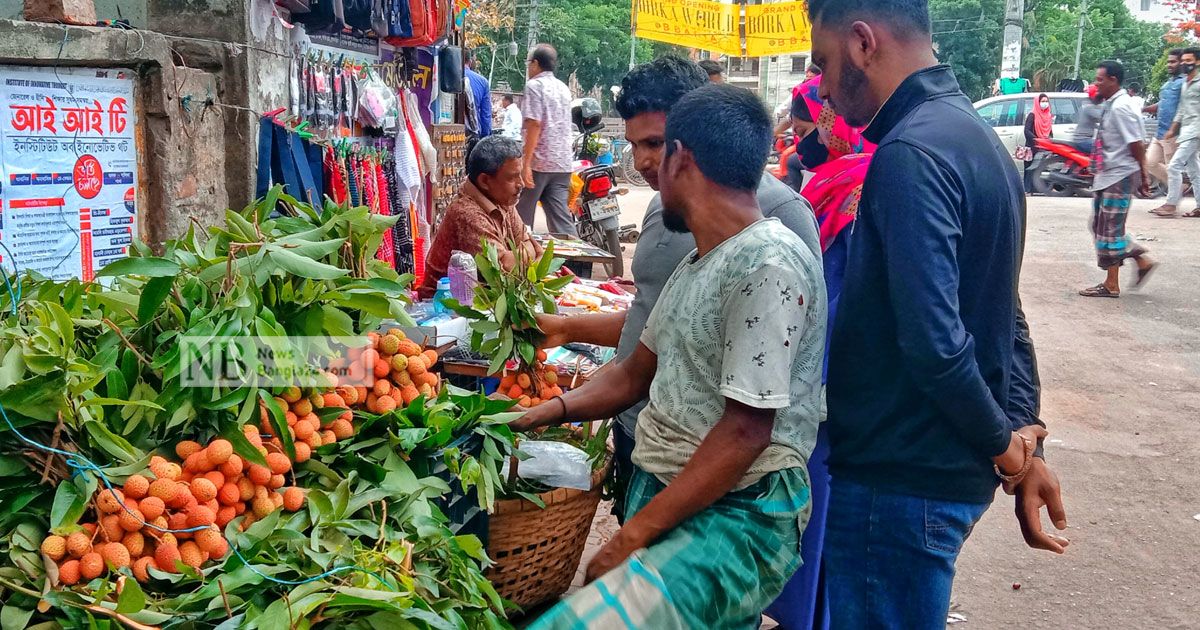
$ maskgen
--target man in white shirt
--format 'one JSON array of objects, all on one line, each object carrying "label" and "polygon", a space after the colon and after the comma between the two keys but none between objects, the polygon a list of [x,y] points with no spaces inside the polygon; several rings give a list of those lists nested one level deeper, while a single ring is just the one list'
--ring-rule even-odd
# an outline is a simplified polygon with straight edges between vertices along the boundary
[{"label": "man in white shirt", "polygon": [[545,213],[547,226],[551,233],[576,236],[576,229],[567,205],[573,161],[572,145],[574,133],[571,121],[571,94],[569,88],[553,74],[557,64],[557,52],[549,44],[539,44],[531,51],[528,61],[528,80],[525,87],[524,112],[524,183],[526,188],[518,204],[518,212],[527,226],[533,227],[537,205],[541,203]]},{"label": "man in white shirt", "polygon": [[1147,255],[1147,250],[1126,233],[1126,219],[1135,192],[1145,195],[1149,187],[1149,176],[1145,166],[1144,130],[1141,123],[1141,111],[1122,87],[1125,71],[1123,65],[1115,61],[1101,61],[1097,68],[1095,82],[1099,97],[1105,100],[1104,111],[1096,137],[1095,175],[1092,189],[1094,196],[1091,226],[1096,249],[1098,266],[1106,272],[1106,279],[1101,284],[1081,290],[1079,294],[1085,297],[1104,298],[1120,298],[1119,271],[1125,260],[1133,260],[1138,268],[1133,286],[1140,287],[1156,266]]},{"label": "man in white shirt", "polygon": [[509,94],[505,94],[502,98],[502,107],[503,115],[501,129],[501,135],[517,140],[521,140],[523,122],[521,109],[516,104],[513,96]]}]

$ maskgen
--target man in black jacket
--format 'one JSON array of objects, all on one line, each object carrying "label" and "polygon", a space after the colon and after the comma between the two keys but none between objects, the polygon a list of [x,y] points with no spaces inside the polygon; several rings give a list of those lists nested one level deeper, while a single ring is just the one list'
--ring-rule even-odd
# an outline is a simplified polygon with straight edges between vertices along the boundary
[{"label": "man in black jacket", "polygon": [[825,71],[820,93],[851,126],[868,125],[864,137],[879,145],[865,181],[842,296],[831,339],[828,384],[832,484],[825,554],[834,627],[934,628],[944,626],[957,556],[971,529],[989,506],[999,483],[1016,496],[1016,513],[1028,545],[1061,553],[1068,541],[1041,531],[1040,510],[1045,505],[1059,530],[1066,526],[1057,479],[1036,450],[1046,432],[1038,418],[1039,390],[1033,350],[1018,299],[1018,279],[1024,236],[1024,196],[1010,157],[990,128],[978,117],[947,66],[939,66],[933,54],[927,0],[810,0],[815,62]]}]

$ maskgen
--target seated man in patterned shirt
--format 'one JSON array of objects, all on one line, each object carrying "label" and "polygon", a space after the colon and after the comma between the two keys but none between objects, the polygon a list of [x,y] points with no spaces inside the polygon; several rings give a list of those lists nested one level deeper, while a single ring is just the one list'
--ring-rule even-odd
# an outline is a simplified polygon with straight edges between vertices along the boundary
[{"label": "seated man in patterned shirt", "polygon": [[448,208],[440,223],[427,256],[425,277],[419,292],[422,299],[428,299],[435,293],[438,280],[446,275],[450,257],[455,250],[475,255],[481,251],[483,240],[494,244],[499,251],[501,265],[510,270],[521,253],[527,261],[541,254],[541,247],[534,242],[516,210],[516,204],[522,189],[522,147],[517,141],[500,136],[489,136],[479,141],[471,151],[467,163],[467,179],[457,197]]},{"label": "seated man in patterned shirt", "polygon": [[694,234],[697,249],[681,261],[665,285],[633,354],[588,384],[528,411],[513,427],[526,430],[563,421],[608,418],[649,395],[649,404],[638,417],[624,527],[591,561],[586,575],[591,584],[560,603],[529,628],[631,628],[651,630],[757,627],[760,613],[780,592],[800,562],[800,540],[810,509],[810,486],[805,465],[816,441],[827,306],[820,257],[777,219],[764,219],[755,196],[772,140],[772,118],[753,93],[725,85],[710,85],[688,92],[671,108],[666,121],[666,148],[658,176],[665,227]]}]

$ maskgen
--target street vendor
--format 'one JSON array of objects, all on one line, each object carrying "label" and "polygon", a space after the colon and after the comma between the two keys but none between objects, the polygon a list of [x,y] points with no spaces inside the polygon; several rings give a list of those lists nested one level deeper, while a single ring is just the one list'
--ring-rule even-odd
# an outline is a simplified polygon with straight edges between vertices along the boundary
[{"label": "street vendor", "polygon": [[507,270],[513,267],[519,254],[528,260],[541,255],[541,248],[532,238],[517,212],[516,205],[522,191],[522,150],[520,142],[509,138],[493,135],[480,140],[470,152],[467,162],[467,179],[456,198],[448,207],[435,235],[427,257],[424,281],[419,290],[422,299],[431,298],[435,292],[438,280],[445,276],[453,251],[461,251],[473,255],[480,253],[484,240],[497,247],[502,266]]},{"label": "street vendor", "polygon": [[735,87],[712,84],[686,93],[669,111],[659,178],[665,228],[673,232],[691,232],[697,245],[668,279],[631,356],[591,382],[530,410],[512,426],[527,430],[564,421],[608,418],[649,394],[649,403],[638,419],[633,472],[622,529],[596,555],[586,570],[590,585],[569,596],[530,627],[535,629],[628,627],[641,629],[757,627],[762,610],[777,596],[800,563],[801,536],[810,512],[810,489],[805,466],[817,437],[827,307],[820,255],[778,220],[764,217],[755,198],[772,138],[772,117],[752,93]]}]

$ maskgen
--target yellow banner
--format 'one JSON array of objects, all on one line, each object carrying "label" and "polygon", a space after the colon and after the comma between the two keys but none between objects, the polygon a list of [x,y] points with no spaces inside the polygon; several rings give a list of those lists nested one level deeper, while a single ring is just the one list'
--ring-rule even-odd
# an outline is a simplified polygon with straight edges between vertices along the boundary
[{"label": "yellow banner", "polygon": [[719,3],[707,0],[634,0],[634,30],[637,37],[735,56],[741,56],[741,45],[738,21],[741,5]]},{"label": "yellow banner", "polygon": [[746,39],[745,57],[757,57],[799,53],[811,50],[811,26],[808,18],[807,3],[803,1],[768,4],[747,5],[745,9]]}]

